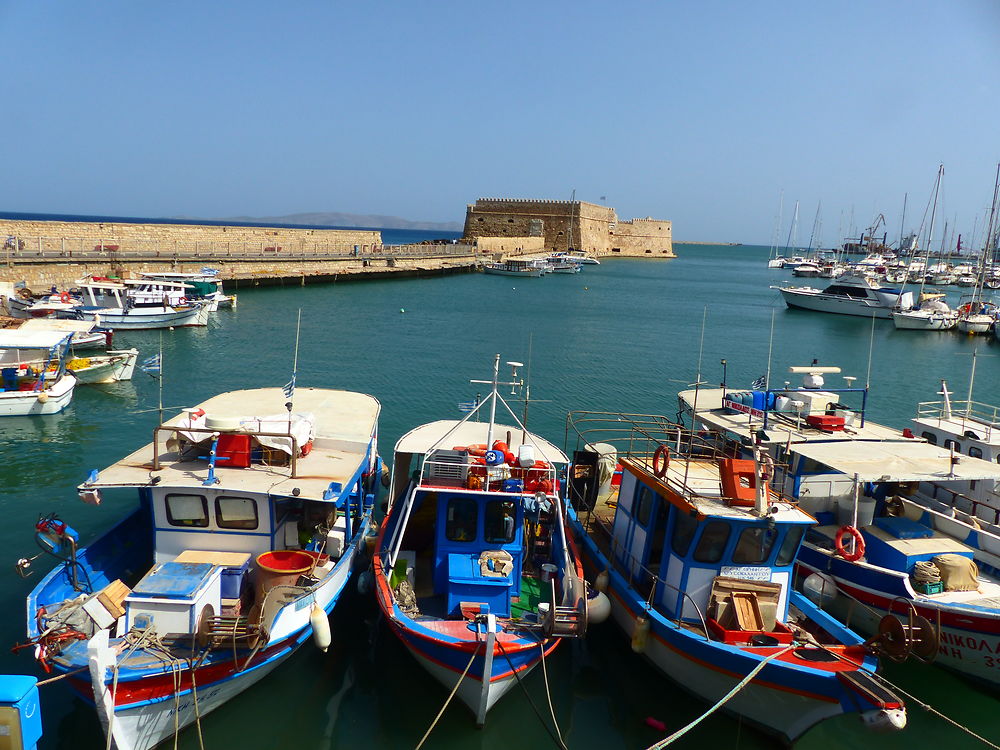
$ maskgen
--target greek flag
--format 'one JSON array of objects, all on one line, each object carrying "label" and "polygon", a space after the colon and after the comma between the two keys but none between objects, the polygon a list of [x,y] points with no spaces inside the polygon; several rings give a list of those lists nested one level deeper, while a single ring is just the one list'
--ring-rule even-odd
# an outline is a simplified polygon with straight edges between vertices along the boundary
[{"label": "greek flag", "polygon": [[459,402],[457,406],[459,411],[465,413],[470,412],[474,410],[476,406],[476,402]]},{"label": "greek flag", "polygon": [[757,379],[752,382],[751,388],[755,390],[760,390],[766,388],[766,378],[762,375]]},{"label": "greek flag", "polygon": [[282,388],[285,398],[290,400],[293,398],[295,387],[295,375],[293,375],[291,380],[286,384]]},{"label": "greek flag", "polygon": [[162,370],[161,359],[161,355],[158,354],[147,359],[141,363],[140,367],[143,372],[154,377],[161,374]]}]

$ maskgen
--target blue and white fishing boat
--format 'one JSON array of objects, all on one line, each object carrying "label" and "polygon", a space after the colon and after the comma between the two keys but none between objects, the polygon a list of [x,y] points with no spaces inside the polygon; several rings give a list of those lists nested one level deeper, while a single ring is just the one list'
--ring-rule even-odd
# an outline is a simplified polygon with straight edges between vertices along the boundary
[{"label": "blue and white fishing boat", "polygon": [[[763,460],[737,459],[707,432],[693,432],[660,416],[575,412],[569,415],[568,433],[578,435],[578,449],[574,454],[571,526],[581,543],[586,571],[609,598],[612,617],[632,640],[632,648],[685,689],[787,742],[793,742],[821,720],[853,712],[875,729],[898,729],[905,725],[904,703],[874,676],[877,662],[861,638],[793,589],[792,576],[801,541],[814,519],[766,485]],[[598,471],[602,462],[621,465],[620,486],[616,488]]]},{"label": "blue and white fishing boat", "polygon": [[72,334],[64,331],[7,329],[0,331],[0,417],[56,414],[70,405],[77,379],[65,369]]},{"label": "blue and white fishing boat", "polygon": [[[996,409],[977,404],[970,399],[952,405],[943,386],[944,401],[921,404],[912,429],[899,430],[872,422],[866,416],[868,389],[827,387],[822,376],[839,372],[839,368],[814,365],[791,369],[806,376],[804,387],[741,393],[716,389],[681,393],[681,407],[697,424],[717,432],[724,444],[735,448],[753,433],[775,466],[774,484],[817,519],[818,525],[807,533],[796,565],[801,589],[852,627],[877,637],[880,649],[896,660],[912,656],[937,663],[980,681],[1000,686],[1000,507],[996,486],[1000,478],[1000,420]],[[844,401],[861,400],[849,408]],[[747,405],[751,394],[757,406]]]},{"label": "blue and white fishing boat", "polygon": [[[515,373],[513,382],[498,383],[499,354],[491,381],[471,381],[492,384],[492,393],[460,421],[442,420],[420,426],[402,437],[395,447],[389,510],[373,558],[377,603],[387,623],[413,657],[448,690],[454,690],[482,726],[491,707],[519,680],[553,651],[563,638],[583,635],[587,623],[586,590],[574,548],[566,533],[560,479],[568,460],[555,445],[526,430],[497,391],[498,385],[519,385]],[[509,426],[495,422],[497,406],[506,407],[516,424]],[[490,420],[479,422],[473,418],[487,408]]]},{"label": "blue and white fishing boat", "polygon": [[154,298],[139,291],[145,286],[153,286],[152,282],[138,282],[126,283],[116,280],[92,278],[88,281],[81,281],[79,288],[83,303],[60,315],[94,322],[98,325],[115,330],[156,329],[207,325],[209,309],[205,303],[191,300],[185,296],[185,285],[171,282],[157,282],[160,287],[172,286],[172,290]]},{"label": "blue and white fishing boat", "polygon": [[484,264],[483,269],[486,274],[522,277],[542,277],[547,270],[544,263],[540,264],[532,260],[509,259],[499,262],[492,262]]},{"label": "blue and white fishing boat", "polygon": [[331,642],[327,617],[347,584],[369,528],[381,463],[376,454],[379,402],[371,396],[344,391],[308,388],[294,390],[294,412],[283,388],[267,388],[223,393],[164,422],[154,430],[152,443],[88,478],[78,489],[84,502],[99,503],[102,492],[124,490],[138,494],[138,507],[94,542],[79,548],[77,535],[60,519],[45,516],[35,527],[38,544],[61,562],[34,587],[27,600],[29,644],[43,668],[67,675],[66,681],[95,707],[111,743],[120,750],[145,750],[168,738],[266,676],[312,636],[324,652]]}]

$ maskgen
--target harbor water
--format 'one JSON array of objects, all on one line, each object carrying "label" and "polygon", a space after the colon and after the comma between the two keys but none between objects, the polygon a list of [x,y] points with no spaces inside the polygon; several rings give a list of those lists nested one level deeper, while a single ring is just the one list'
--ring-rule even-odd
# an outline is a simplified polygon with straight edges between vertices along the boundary
[{"label": "harbor water", "polygon": [[[524,363],[531,387],[530,429],[562,445],[567,411],[581,409],[677,415],[676,392],[698,381],[717,386],[726,359],[728,385],[744,389],[769,370],[772,388],[790,379],[789,365],[839,365],[858,387],[870,382],[869,417],[902,429],[921,401],[935,400],[943,377],[958,398],[966,398],[974,348],[980,353],[975,398],[1000,403],[1000,347],[993,338],[970,338],[951,332],[896,331],[890,322],[789,310],[771,285],[791,278],[790,273],[766,268],[767,247],[676,246],[676,260],[609,259],[578,274],[526,279],[471,274],[447,277],[240,290],[238,309],[214,314],[209,328],[163,331],[162,403],[170,413],[227,390],[282,385],[291,377],[297,313],[302,309],[297,384],[368,392],[381,400],[380,452],[389,461],[395,440],[412,427],[436,419],[461,417],[456,405],[486,393],[468,379],[489,377],[494,354]],[[308,643],[277,671],[201,721],[204,745],[208,749],[415,747],[448,695],[411,658],[378,619],[371,599],[355,593],[341,602],[332,617],[333,645],[325,655]],[[13,570],[18,557],[34,555],[33,526],[39,515],[55,511],[88,541],[121,518],[136,501],[128,492],[107,493],[99,508],[81,504],[74,489],[92,469],[106,466],[152,439],[161,383],[138,372],[131,383],[78,388],[72,406],[59,416],[0,419],[0,547],[8,573],[0,578],[0,640],[11,645],[24,639],[24,596],[55,561],[42,555],[32,566],[33,576],[23,581]],[[568,747],[646,747],[665,736],[644,722],[650,716],[675,731],[707,709],[630,651],[628,640],[610,622],[593,627],[584,642],[565,642],[547,662],[547,680],[539,667],[492,710],[483,731],[457,702],[446,712],[425,746],[435,748],[552,748],[545,683]],[[995,742],[1000,740],[998,697],[932,665],[889,663],[884,673],[903,689]],[[951,750],[984,746],[910,700],[908,728],[896,734],[872,734],[852,715],[821,724],[799,741],[797,748],[906,748],[945,745]],[[41,687],[46,748],[103,748],[105,741],[92,707],[57,683]],[[719,712],[677,742],[676,747],[772,748],[773,741]],[[144,359],[158,352],[161,333],[137,330],[116,336],[115,346],[136,346]],[[35,673],[30,652],[4,653],[0,671]],[[180,747],[199,747],[196,727],[182,732]]]}]

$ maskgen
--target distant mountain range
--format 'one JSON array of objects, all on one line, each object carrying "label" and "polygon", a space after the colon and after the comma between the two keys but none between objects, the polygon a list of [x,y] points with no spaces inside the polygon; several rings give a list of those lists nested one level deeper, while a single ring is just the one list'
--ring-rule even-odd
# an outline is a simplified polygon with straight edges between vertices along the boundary
[{"label": "distant mountain range", "polygon": [[292,224],[321,226],[378,228],[459,232],[463,231],[464,225],[459,222],[442,222],[414,221],[395,216],[379,215],[364,215],[333,212],[310,212],[278,216],[255,217],[245,216],[220,218],[216,221],[230,221],[246,223],[271,224]]}]

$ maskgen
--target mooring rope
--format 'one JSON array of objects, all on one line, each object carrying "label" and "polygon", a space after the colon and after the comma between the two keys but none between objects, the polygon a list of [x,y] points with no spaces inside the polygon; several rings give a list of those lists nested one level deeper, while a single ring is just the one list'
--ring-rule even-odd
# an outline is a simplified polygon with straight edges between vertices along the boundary
[{"label": "mooring rope", "polygon": [[552,730],[544,719],[541,714],[523,683],[518,672],[514,666],[512,661],[503,646],[502,642],[498,638],[497,643],[513,673],[516,681],[523,691],[536,716],[546,729],[552,739],[561,750],[568,750],[561,736],[552,734]]},{"label": "mooring rope", "polygon": [[659,750],[671,744],[695,727],[720,708],[750,683],[757,674],[770,662],[793,649],[795,645],[790,645],[765,658],[730,691],[700,716],[663,740],[652,745],[646,750]]},{"label": "mooring rope", "polygon": [[[479,650],[479,644],[477,644],[465,669],[460,677],[438,713],[418,744],[415,750],[419,750],[423,746],[427,739],[438,723],[441,717],[450,703],[471,667],[476,657]],[[488,678],[484,674],[484,680]]]}]

